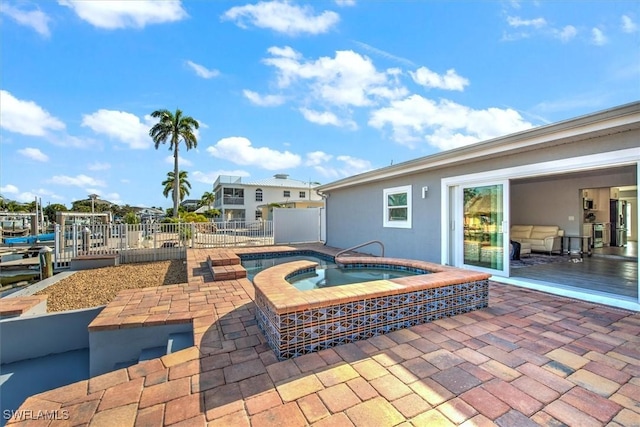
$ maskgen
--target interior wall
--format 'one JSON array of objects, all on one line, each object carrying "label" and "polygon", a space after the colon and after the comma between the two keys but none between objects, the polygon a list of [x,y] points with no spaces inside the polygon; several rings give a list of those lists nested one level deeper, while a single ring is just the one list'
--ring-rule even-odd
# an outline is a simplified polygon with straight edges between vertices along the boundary
[{"label": "interior wall", "polygon": [[635,167],[621,167],[621,168],[593,171],[579,174],[555,175],[536,179],[516,180],[511,181],[511,189],[510,194],[511,224],[552,225],[557,225],[568,234],[582,234],[583,213],[580,190],[586,188],[618,187],[636,185],[636,179]]}]

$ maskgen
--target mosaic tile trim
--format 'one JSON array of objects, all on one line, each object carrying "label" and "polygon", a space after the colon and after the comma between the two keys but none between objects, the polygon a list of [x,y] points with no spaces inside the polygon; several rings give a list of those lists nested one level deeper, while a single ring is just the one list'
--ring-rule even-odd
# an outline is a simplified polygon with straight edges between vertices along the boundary
[{"label": "mosaic tile trim", "polygon": [[489,291],[488,280],[478,281],[373,298],[277,315],[265,296],[261,292],[256,292],[257,322],[259,327],[265,335],[268,343],[280,360],[287,359],[342,344],[364,339],[443,318],[465,313],[487,307]]},{"label": "mosaic tile trim", "polygon": [[326,260],[324,261],[335,262],[334,257],[318,252],[310,250],[297,250],[293,251],[289,251],[256,253],[239,254],[241,261],[250,260],[254,260],[274,258],[280,258],[292,256],[312,256],[318,258]]}]

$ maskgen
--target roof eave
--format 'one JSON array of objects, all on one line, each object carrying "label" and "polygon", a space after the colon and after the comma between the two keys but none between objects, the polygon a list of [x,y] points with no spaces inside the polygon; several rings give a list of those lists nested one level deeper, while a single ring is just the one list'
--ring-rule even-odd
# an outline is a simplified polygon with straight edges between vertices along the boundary
[{"label": "roof eave", "polygon": [[334,182],[316,187],[318,191],[324,192],[360,184],[392,178],[397,176],[421,171],[428,168],[442,167],[454,163],[473,160],[482,157],[492,156],[509,151],[523,151],[531,147],[556,142],[566,142],[590,138],[596,136],[640,128],[640,102],[635,102],[618,107],[548,125],[538,127],[524,131],[419,158],[345,178]]}]

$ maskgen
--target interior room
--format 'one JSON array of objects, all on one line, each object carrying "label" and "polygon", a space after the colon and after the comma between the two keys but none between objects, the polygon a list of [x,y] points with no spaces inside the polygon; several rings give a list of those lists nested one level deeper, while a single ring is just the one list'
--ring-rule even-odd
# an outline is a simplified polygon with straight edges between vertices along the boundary
[{"label": "interior room", "polygon": [[565,174],[514,180],[510,181],[510,224],[515,225],[541,225],[558,226],[564,237],[558,237],[559,250],[548,253],[537,251],[523,254],[519,260],[510,260],[510,276],[536,281],[557,283],[561,286],[575,287],[634,299],[638,298],[638,248],[637,175],[635,165]]}]

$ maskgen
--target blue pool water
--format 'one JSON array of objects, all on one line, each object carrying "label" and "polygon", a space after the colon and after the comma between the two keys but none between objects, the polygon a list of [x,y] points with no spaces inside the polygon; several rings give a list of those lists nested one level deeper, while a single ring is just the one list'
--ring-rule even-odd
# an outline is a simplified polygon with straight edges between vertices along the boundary
[{"label": "blue pool water", "polygon": [[383,266],[377,267],[373,266],[359,267],[341,267],[332,261],[318,256],[308,255],[293,255],[289,256],[275,256],[257,259],[242,259],[242,265],[247,271],[247,275],[250,280],[258,273],[265,269],[279,264],[302,260],[312,261],[319,263],[314,271],[297,275],[289,279],[290,283],[299,290],[307,290],[351,284],[386,279],[391,279],[427,273],[423,271],[419,271],[408,269],[395,268],[391,266]]}]

